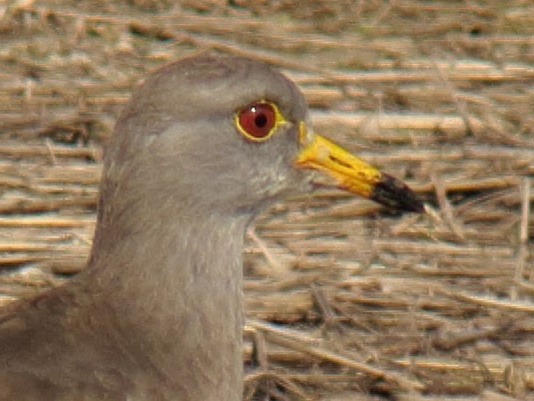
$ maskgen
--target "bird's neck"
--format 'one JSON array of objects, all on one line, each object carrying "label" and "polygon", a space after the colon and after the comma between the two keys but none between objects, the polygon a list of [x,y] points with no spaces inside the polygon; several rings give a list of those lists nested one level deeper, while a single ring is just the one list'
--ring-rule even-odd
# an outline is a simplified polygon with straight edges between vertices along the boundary
[{"label": "bird's neck", "polygon": [[[122,227],[121,218],[99,221],[89,267],[82,280],[102,297],[106,306],[119,316],[118,335],[122,331],[131,350],[139,350],[141,360],[145,360],[169,382],[170,386],[178,390],[183,400],[209,400],[222,399],[230,401],[241,399],[242,389],[242,360],[241,355],[243,312],[242,279],[242,259],[243,237],[249,218],[243,217],[228,218],[207,214],[181,213],[155,208],[146,221],[134,213],[127,217],[128,227]],[[129,225],[135,220],[135,226]]]}]

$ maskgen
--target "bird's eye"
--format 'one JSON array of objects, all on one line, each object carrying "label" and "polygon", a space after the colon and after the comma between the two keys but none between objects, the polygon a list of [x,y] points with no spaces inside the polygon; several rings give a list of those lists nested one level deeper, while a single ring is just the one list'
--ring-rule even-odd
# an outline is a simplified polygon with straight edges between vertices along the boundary
[{"label": "bird's eye", "polygon": [[246,138],[256,142],[263,141],[269,138],[274,132],[277,126],[280,122],[284,121],[275,105],[268,102],[257,102],[248,105],[237,112],[236,117],[236,124],[238,129]]}]

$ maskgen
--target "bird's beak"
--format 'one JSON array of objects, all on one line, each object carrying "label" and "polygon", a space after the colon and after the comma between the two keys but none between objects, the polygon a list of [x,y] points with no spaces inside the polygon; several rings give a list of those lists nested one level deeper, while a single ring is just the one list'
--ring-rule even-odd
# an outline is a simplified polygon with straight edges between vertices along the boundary
[{"label": "bird's beak", "polygon": [[422,213],[424,210],[424,206],[415,193],[402,181],[387,174],[381,172],[376,168],[361,160],[327,139],[315,133],[307,131],[306,124],[302,121],[299,126],[299,138],[301,149],[295,161],[295,167],[300,168],[317,170],[324,173],[334,180],[334,185],[338,187],[363,196],[391,208],[407,211]]}]

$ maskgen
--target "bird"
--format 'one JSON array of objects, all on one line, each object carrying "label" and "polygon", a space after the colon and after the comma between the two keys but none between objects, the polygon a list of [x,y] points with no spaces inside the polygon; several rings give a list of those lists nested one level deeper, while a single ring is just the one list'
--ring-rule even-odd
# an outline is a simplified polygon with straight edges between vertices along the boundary
[{"label": "bird", "polygon": [[400,211],[423,212],[424,206],[415,193],[402,181],[378,170],[315,131],[304,96],[295,84],[271,65],[247,58],[228,55],[204,54],[184,58],[159,68],[145,79],[122,110],[105,149],[94,238],[86,268],[63,285],[0,308],[0,400],[26,401],[119,400],[240,401],[243,397],[242,329],[244,324],[242,255],[246,230],[260,211],[285,198],[310,192],[325,178],[334,187],[346,190]]}]

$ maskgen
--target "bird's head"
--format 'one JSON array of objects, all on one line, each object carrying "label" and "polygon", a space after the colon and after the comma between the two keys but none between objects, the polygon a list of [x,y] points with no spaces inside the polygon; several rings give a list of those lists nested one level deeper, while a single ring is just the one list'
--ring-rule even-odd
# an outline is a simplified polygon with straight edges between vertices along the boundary
[{"label": "bird's head", "polygon": [[144,207],[162,208],[175,204],[193,213],[254,213],[273,201],[289,195],[309,191],[319,175],[328,177],[333,185],[401,210],[422,211],[422,204],[405,184],[364,162],[315,132],[311,124],[305,99],[294,83],[266,64],[244,58],[211,56],[200,56],[181,60],[159,70],[149,77],[133,97],[118,122],[107,159],[104,179],[109,181],[103,188],[103,196],[125,197],[124,208],[135,202],[142,202]]}]

